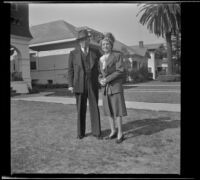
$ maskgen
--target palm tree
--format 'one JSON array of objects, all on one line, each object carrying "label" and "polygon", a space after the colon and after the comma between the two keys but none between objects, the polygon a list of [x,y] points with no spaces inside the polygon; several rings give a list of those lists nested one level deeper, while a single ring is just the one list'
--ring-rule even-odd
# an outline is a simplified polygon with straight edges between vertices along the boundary
[{"label": "palm tree", "polygon": [[181,32],[181,23],[180,18],[181,20],[181,14],[180,5],[178,4],[146,4],[142,6],[142,7],[137,15],[138,16],[142,11],[143,13],[139,21],[142,25],[143,25],[147,24],[147,28],[149,29],[151,33],[153,33],[159,37],[161,36],[166,39],[167,48],[168,66],[168,74],[172,74],[172,43],[171,39],[172,35],[176,35],[176,34]]}]

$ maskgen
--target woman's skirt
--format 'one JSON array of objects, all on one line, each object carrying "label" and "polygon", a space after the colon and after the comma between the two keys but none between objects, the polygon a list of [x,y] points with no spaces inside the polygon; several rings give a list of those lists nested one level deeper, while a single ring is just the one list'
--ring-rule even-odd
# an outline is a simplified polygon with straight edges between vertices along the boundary
[{"label": "woman's skirt", "polygon": [[124,96],[123,92],[118,93],[109,95],[106,93],[107,94],[103,94],[103,108],[104,114],[105,116],[116,117],[123,116],[127,116],[127,112],[125,102]]}]

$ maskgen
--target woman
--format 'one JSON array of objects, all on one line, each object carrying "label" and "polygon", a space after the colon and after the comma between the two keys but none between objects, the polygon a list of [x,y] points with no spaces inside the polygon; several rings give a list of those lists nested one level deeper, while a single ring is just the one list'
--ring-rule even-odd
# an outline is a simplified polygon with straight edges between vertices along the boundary
[{"label": "woman", "polygon": [[[116,143],[121,143],[124,139],[124,137],[122,131],[122,118],[123,116],[127,116],[127,112],[124,97],[122,84],[124,71],[123,62],[123,61],[122,57],[120,53],[114,52],[112,50],[115,39],[111,33],[107,33],[101,41],[101,47],[104,54],[100,59],[100,70],[101,74],[99,78],[99,80],[100,84],[104,87],[103,92],[103,108],[105,116],[108,116],[110,124],[111,129],[111,133],[110,134],[106,139],[112,139],[116,137],[117,137]],[[115,120],[117,121],[118,131],[116,130],[115,125]]]}]

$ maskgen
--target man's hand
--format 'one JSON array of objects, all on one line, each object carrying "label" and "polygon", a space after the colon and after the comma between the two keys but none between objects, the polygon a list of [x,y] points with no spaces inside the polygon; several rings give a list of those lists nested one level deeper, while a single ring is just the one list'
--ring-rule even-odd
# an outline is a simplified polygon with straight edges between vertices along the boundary
[{"label": "man's hand", "polygon": [[73,93],[73,87],[69,87],[68,90],[72,92],[70,93]]}]

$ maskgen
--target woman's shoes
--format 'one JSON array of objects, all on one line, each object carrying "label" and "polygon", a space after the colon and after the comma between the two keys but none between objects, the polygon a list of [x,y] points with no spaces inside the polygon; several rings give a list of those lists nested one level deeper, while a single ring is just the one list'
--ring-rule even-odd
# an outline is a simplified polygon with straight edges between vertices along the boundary
[{"label": "woman's shoes", "polygon": [[114,134],[105,138],[107,140],[113,139],[117,137],[117,130]]},{"label": "woman's shoes", "polygon": [[78,134],[77,139],[83,139],[84,137],[84,135],[79,135]]},{"label": "woman's shoes", "polygon": [[122,142],[124,139],[124,135],[122,135],[119,140],[118,138],[116,141],[117,144],[122,143]]}]

